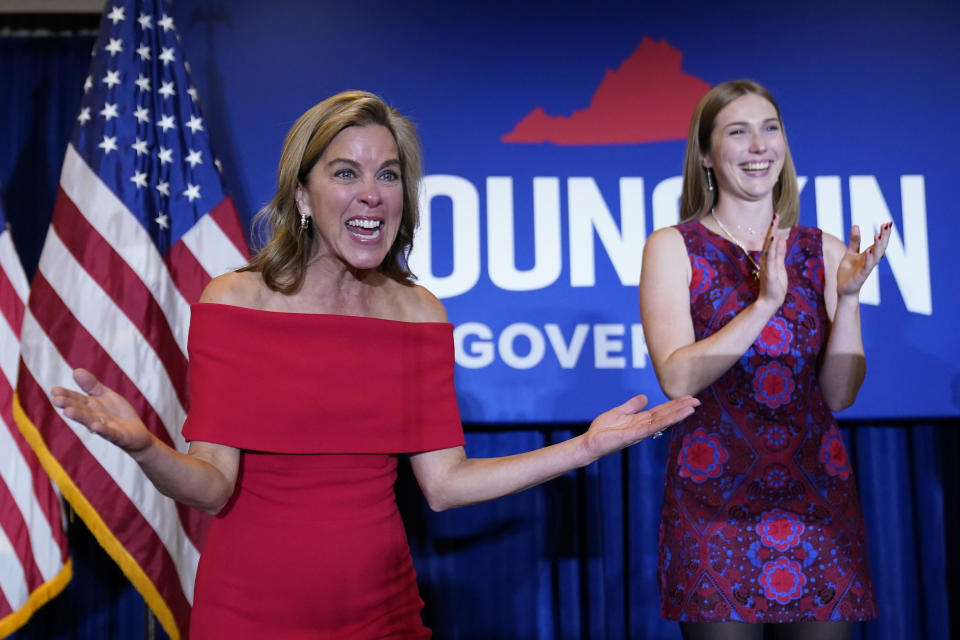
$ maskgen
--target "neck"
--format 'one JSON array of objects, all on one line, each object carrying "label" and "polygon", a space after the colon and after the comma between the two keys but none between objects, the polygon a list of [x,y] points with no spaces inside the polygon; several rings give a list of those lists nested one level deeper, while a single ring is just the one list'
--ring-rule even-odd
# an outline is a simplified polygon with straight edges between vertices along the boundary
[{"label": "neck", "polygon": [[762,249],[773,215],[772,201],[766,200],[755,202],[737,202],[734,207],[729,201],[725,207],[721,202],[712,210],[712,214],[723,226],[730,233],[751,250],[757,250]]},{"label": "neck", "polygon": [[295,296],[297,305],[316,310],[320,312],[345,315],[374,315],[375,307],[380,297],[380,290],[388,279],[376,269],[356,269],[335,259],[320,258],[313,261],[308,267],[303,287]]}]

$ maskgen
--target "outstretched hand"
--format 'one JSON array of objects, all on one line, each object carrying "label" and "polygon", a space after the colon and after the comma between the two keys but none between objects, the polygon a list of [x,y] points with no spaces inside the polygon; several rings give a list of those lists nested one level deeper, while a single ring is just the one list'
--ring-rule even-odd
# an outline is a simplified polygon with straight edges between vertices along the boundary
[{"label": "outstretched hand", "polygon": [[153,436],[139,418],[133,407],[120,395],[104,385],[91,373],[83,369],[75,369],[73,373],[74,379],[83,391],[82,393],[56,386],[52,390],[52,403],[57,407],[63,409],[65,416],[82,424],[90,431],[99,435],[130,453],[135,453],[149,446]]},{"label": "outstretched hand", "polygon": [[607,411],[594,419],[584,437],[584,442],[591,459],[596,459],[636,443],[650,436],[658,434],[668,427],[691,415],[700,402],[691,396],[684,396],[646,410],[648,400],[645,395],[637,395],[621,405]]},{"label": "outstretched hand", "polygon": [[861,235],[859,226],[855,225],[851,229],[849,242],[839,265],[837,275],[837,293],[839,297],[850,295],[858,295],[862,285],[884,254],[892,231],[892,223],[882,224],[880,232],[874,235],[874,243],[864,251],[860,252]]}]

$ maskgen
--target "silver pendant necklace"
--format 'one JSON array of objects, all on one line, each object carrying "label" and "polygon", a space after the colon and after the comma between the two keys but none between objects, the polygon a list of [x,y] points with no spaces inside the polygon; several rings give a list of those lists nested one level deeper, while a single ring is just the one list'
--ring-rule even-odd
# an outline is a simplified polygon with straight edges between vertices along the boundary
[{"label": "silver pendant necklace", "polygon": [[[742,250],[744,254],[752,266],[751,273],[754,279],[759,280],[761,268],[741,242],[728,231],[713,210],[711,214],[723,233]],[[749,232],[753,235],[754,231],[748,227]],[[740,225],[738,225],[738,229],[740,229]]]}]

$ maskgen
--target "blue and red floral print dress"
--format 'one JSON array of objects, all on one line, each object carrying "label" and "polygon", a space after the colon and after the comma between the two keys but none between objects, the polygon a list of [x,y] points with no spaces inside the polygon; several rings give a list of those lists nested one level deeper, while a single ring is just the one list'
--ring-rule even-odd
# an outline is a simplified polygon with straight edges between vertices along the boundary
[{"label": "blue and red floral print dress", "polygon": [[[702,404],[692,416],[671,430],[662,515],[659,573],[663,617],[675,621],[703,621],[786,622],[806,620],[864,620],[877,615],[866,554],[864,528],[854,477],[835,419],[822,398],[817,376],[819,357],[830,329],[823,298],[824,268],[820,230],[796,226],[790,233],[786,264],[790,284],[783,304],[739,362],[698,396]],[[760,288],[741,249],[697,222],[678,224],[693,269],[690,287],[691,313],[697,340],[715,333],[755,299]]]}]

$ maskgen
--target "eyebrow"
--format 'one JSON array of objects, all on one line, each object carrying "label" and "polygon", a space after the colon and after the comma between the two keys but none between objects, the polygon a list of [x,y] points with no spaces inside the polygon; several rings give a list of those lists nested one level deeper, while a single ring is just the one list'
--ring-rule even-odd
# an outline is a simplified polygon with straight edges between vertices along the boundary
[{"label": "eyebrow", "polygon": [[[354,160],[347,158],[333,158],[325,165],[329,167],[339,163],[343,163],[353,167],[359,167],[360,163]],[[382,163],[378,169],[379,170],[389,166],[402,166],[398,158],[391,158]]]},{"label": "eyebrow", "polygon": [[[732,126],[746,126],[751,123],[747,121],[736,121],[734,122],[728,123],[722,128],[726,128]],[[771,117],[760,121],[764,124],[771,122],[775,122],[779,123],[779,118],[775,117]]]}]

